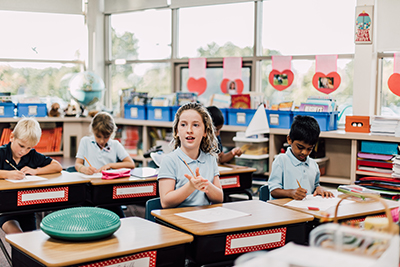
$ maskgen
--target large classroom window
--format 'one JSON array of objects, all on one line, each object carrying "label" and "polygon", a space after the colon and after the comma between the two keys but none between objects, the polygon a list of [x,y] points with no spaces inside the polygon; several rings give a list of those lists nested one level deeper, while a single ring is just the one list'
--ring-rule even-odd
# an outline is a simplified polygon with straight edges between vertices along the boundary
[{"label": "large classroom window", "polygon": [[171,9],[156,10],[139,11],[120,14],[113,14],[110,19],[111,31],[111,61],[114,62],[123,59],[124,63],[120,65],[116,64],[112,64],[110,70],[111,78],[112,104],[118,111],[119,101],[119,95],[122,89],[133,88],[139,92],[148,92],[150,97],[171,93],[171,72],[170,68],[171,48]]},{"label": "large classroom window", "polygon": [[390,116],[400,116],[400,97],[395,94],[389,89],[388,84],[389,77],[393,74],[394,68],[394,57],[384,57],[379,59],[379,63],[381,68],[381,72],[379,72],[381,93],[380,96],[380,114],[377,115]]},{"label": "large classroom window", "polygon": [[83,15],[4,11],[0,11],[0,25],[2,25],[2,40],[0,44],[0,92],[9,92],[17,98],[22,96],[27,97],[39,96],[45,102],[58,102],[62,105],[70,99],[67,80],[75,73],[81,71],[84,67],[84,62],[87,57],[87,31]]}]

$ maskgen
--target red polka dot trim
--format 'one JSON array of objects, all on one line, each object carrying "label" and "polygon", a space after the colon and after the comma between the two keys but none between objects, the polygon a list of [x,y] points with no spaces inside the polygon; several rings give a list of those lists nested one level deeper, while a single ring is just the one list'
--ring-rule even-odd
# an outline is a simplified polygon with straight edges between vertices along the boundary
[{"label": "red polka dot trim", "polygon": [[69,187],[58,187],[56,188],[41,189],[31,190],[26,190],[18,191],[17,196],[17,206],[24,206],[29,205],[49,203],[64,202],[68,201],[68,195]]},{"label": "red polka dot trim", "polygon": [[[149,252],[140,253],[129,256],[114,259],[90,264],[86,265],[81,265],[78,267],[101,267],[114,265],[123,263],[123,264],[119,266],[136,266],[135,262],[140,259],[149,258],[148,261],[148,267],[155,267],[156,265],[156,251],[147,251]],[[144,266],[141,263],[140,266]]]},{"label": "red polka dot trim", "polygon": [[226,176],[220,177],[220,182],[223,189],[230,188],[235,188],[240,187],[240,179],[239,175],[234,175],[236,176]]},{"label": "red polka dot trim", "polygon": [[[282,228],[278,228],[267,230],[259,231],[244,233],[240,234],[228,235],[226,240],[225,255],[229,255],[234,254],[243,253],[261,250],[274,248],[284,246],[286,238],[286,232],[287,228],[286,227]],[[267,241],[267,239],[275,240],[277,241]],[[235,241],[235,247],[232,246]],[[261,237],[259,238],[254,238],[252,237]]]},{"label": "red polka dot trim", "polygon": [[[155,196],[157,195],[157,183],[155,182],[153,183],[145,183],[135,184],[120,186],[114,186],[113,189],[113,199],[134,198],[134,197]],[[150,185],[153,189],[149,192],[148,188]],[[133,194],[132,191],[136,191]],[[128,192],[123,192],[123,191],[127,191]],[[131,189],[133,190],[128,190]]]}]

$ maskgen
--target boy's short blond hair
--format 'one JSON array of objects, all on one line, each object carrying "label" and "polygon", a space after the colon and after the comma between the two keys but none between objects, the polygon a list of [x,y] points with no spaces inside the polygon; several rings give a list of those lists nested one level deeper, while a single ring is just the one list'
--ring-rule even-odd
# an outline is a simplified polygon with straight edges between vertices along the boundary
[{"label": "boy's short blond hair", "polygon": [[14,129],[13,132],[14,138],[22,140],[29,142],[33,146],[37,145],[40,140],[42,132],[41,128],[38,122],[38,121],[33,118],[22,118],[17,124]]}]

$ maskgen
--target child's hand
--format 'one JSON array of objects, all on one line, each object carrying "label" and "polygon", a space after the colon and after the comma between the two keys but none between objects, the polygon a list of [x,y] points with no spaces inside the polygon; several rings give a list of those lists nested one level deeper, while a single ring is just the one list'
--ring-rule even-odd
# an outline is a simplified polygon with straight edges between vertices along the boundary
[{"label": "child's hand", "polygon": [[192,175],[185,174],[185,176],[190,182],[193,187],[198,190],[206,193],[208,192],[207,190],[209,183],[210,182],[206,179],[200,176],[199,171],[199,167],[197,167],[196,170],[196,177],[190,176]]},{"label": "child's hand", "polygon": [[323,197],[334,197],[333,193],[329,191],[324,190],[322,187],[317,187],[315,191],[314,192],[313,196],[320,195]]},{"label": "child's hand", "polygon": [[232,153],[235,157],[235,155],[237,156],[241,156],[243,152],[240,147],[236,147],[232,149]]},{"label": "child's hand", "polygon": [[7,179],[14,180],[20,180],[25,178],[25,174],[21,171],[16,171],[17,170],[13,171],[9,171],[7,174]]},{"label": "child's hand", "polygon": [[306,197],[307,193],[307,190],[303,188],[299,187],[300,188],[294,189],[292,191],[292,198],[295,200],[302,200]]},{"label": "child's hand", "polygon": [[100,172],[104,170],[108,170],[111,169],[111,165],[109,164],[107,164],[103,166],[99,169],[98,168],[98,172]]},{"label": "child's hand", "polygon": [[85,167],[87,166],[83,166],[80,171],[84,174],[89,175],[93,175],[93,174],[98,172],[99,171],[95,168],[91,166]]},{"label": "child's hand", "polygon": [[29,167],[26,166],[22,168],[21,171],[22,172],[26,175],[28,174],[29,175],[36,175],[37,173],[37,169],[33,169]]}]

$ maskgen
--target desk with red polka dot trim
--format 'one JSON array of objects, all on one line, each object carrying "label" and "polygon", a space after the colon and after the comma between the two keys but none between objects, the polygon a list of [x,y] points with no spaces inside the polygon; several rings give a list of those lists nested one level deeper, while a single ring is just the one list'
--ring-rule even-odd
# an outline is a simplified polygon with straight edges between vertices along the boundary
[{"label": "desk with red polka dot trim", "polygon": [[186,244],[193,241],[193,236],[155,223],[138,217],[121,218],[121,226],[113,235],[99,240],[85,241],[74,241],[58,240],[50,237],[41,230],[10,235],[6,235],[6,240],[12,245],[12,259],[14,267],[25,266],[35,267],[38,266],[79,266],[83,267],[112,266],[144,266],[152,267],[161,266],[180,267],[185,265],[185,252]]},{"label": "desk with red polka dot trim", "polygon": [[[188,258],[198,265],[234,261],[237,257],[246,252],[276,248],[292,241],[299,244],[304,244],[306,241],[306,223],[314,220],[313,216],[256,200],[243,201],[218,204],[208,206],[179,208],[171,209],[154,210],[150,213],[156,217],[156,221],[191,234],[194,236],[194,241],[190,244],[188,252]],[[222,220],[208,223],[192,220],[176,214],[192,211],[199,211],[205,209],[215,208],[221,207],[249,214],[249,216],[243,216],[228,220]]]}]

